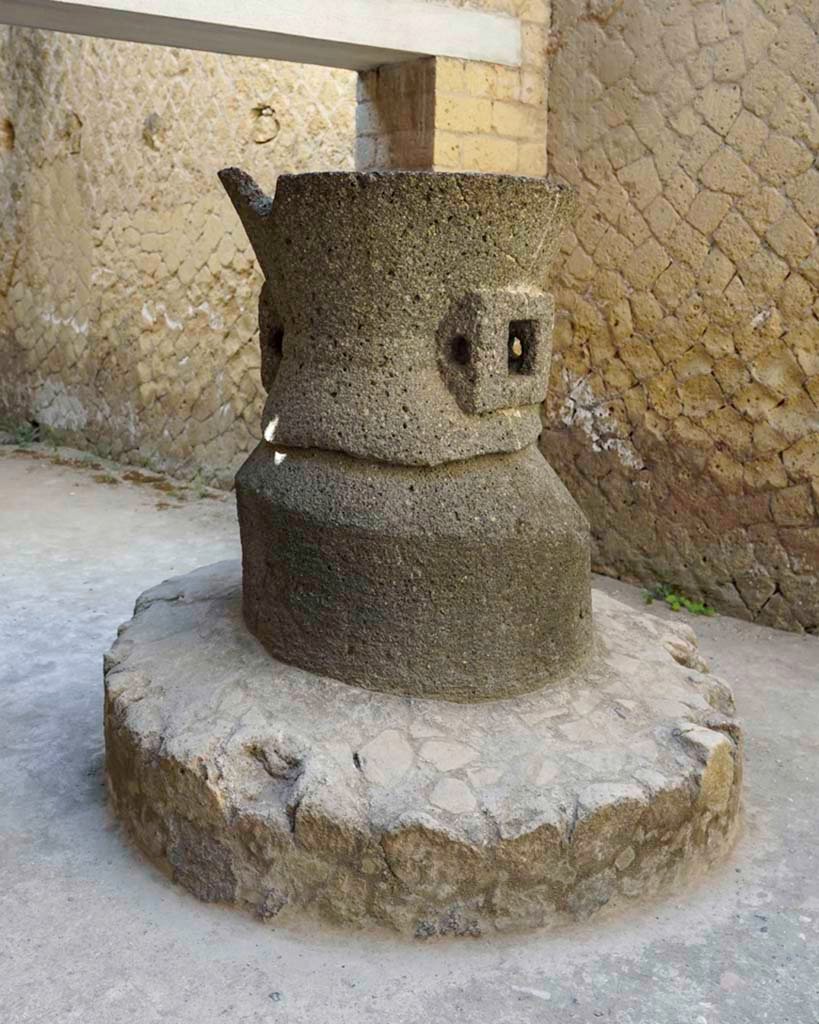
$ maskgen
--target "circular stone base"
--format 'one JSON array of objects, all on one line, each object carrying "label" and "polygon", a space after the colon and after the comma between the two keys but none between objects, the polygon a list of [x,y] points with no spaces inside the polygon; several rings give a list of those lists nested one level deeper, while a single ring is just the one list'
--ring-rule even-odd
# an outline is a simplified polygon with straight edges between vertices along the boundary
[{"label": "circular stone base", "polygon": [[413,935],[466,934],[571,921],[680,883],[725,854],[735,835],[739,811],[742,752],[729,688],[705,673],[691,629],[635,612],[598,591],[594,594],[595,654],[583,670],[535,694],[471,706],[407,698],[360,689],[276,662],[248,632],[240,614],[240,564],[224,561],[146,591],[107,658],[105,720],[108,782],[116,811],[142,849],[200,898],[243,905],[265,918],[308,910],[340,923],[380,923]]}]

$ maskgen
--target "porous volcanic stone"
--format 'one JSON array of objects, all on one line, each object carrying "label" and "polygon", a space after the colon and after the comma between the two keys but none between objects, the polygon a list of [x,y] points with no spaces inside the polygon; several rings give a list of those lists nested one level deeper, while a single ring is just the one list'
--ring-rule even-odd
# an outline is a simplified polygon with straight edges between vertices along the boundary
[{"label": "porous volcanic stone", "polygon": [[277,450],[262,441],[238,473],[236,483],[243,555],[244,615],[249,628],[275,656],[306,669],[373,689],[454,701],[486,700],[536,690],[581,663],[591,650],[590,568],[587,522],[566,489],[535,448],[428,468],[392,466],[329,452]]},{"label": "porous volcanic stone", "polygon": [[330,173],[280,177],[274,198],[266,197],[245,173],[231,168],[220,173],[266,274],[259,305],[263,384],[270,391],[263,416],[263,441],[237,475],[237,498],[243,550],[245,622],[275,656],[304,669],[384,692],[461,701],[493,699],[535,690],[580,664],[591,651],[589,524],[535,446],[548,381],[554,306],[543,287],[562,227],[574,204],[571,191],[543,180],[501,175],[397,173]]},{"label": "porous volcanic stone", "polygon": [[238,904],[266,919],[305,910],[348,925],[381,924],[422,937],[549,925],[593,915],[679,884],[725,854],[736,834],[743,755],[729,688],[705,673],[690,629],[635,613],[602,594],[595,593],[595,653],[586,666],[535,694],[480,704],[456,704],[373,693],[276,662],[247,631],[241,619],[239,564],[218,563],[144,593],[106,660],[105,720],[108,782],[116,811],[141,849],[201,899]]},{"label": "porous volcanic stone", "polygon": [[[547,391],[553,308],[544,290],[548,269],[557,250],[561,229],[575,208],[572,190],[545,180],[504,175],[407,172],[336,172],[279,176],[274,199],[264,195],[244,172],[231,167],[220,174],[248,234],[266,279],[261,302],[262,373],[269,395],[261,422],[265,439],[282,446],[342,451],[361,458],[427,467],[489,453],[517,450],[535,442],[542,429],[539,407]],[[509,366],[510,324],[530,324],[531,338],[519,327],[520,341],[531,349],[528,358]],[[452,350],[458,337],[466,344],[463,352]]]}]

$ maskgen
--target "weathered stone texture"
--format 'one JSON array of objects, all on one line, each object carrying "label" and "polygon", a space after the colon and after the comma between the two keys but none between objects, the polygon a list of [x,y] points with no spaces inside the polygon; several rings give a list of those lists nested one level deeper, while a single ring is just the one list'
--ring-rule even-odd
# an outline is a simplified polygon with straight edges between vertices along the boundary
[{"label": "weathered stone texture", "polygon": [[551,350],[553,304],[541,287],[575,203],[572,191],[549,182],[517,176],[383,171],[282,176],[271,199],[245,173],[234,168],[220,173],[264,271],[262,343],[264,375],[270,387],[262,422],[263,439],[235,477],[243,554],[243,615],[250,630],[277,657],[307,670],[370,688],[449,701],[478,701],[522,694],[556,681],[588,657],[592,641],[588,523],[536,447]]},{"label": "weathered stone texture", "polygon": [[595,545],[594,563],[603,572],[646,581],[666,580],[732,614],[791,629],[819,630],[819,246],[819,204],[817,80],[819,15],[815,4],[793,0],[775,4],[744,0],[723,4],[680,0],[564,1],[553,12],[549,142],[550,172],[576,185],[581,215],[566,236],[554,290],[558,314],[543,450],[590,517]]},{"label": "weathered stone texture", "polygon": [[[393,172],[283,175],[271,200],[238,168],[220,174],[249,234],[266,281],[262,307],[270,313],[273,333],[262,337],[262,348],[275,348],[281,354],[262,417],[262,434],[278,445],[346,452],[356,457],[406,465],[429,466],[484,454],[515,451],[535,442],[541,428],[539,407],[546,393],[553,321],[553,302],[542,290],[546,271],[557,251],[560,229],[575,208],[572,191],[551,183],[511,176]],[[510,362],[513,329],[522,335],[520,363]]]},{"label": "weathered stone texture", "polygon": [[271,188],[278,172],[353,166],[355,75],[347,72],[21,30],[0,29],[0,417],[32,418],[63,433],[77,446],[96,448],[128,462],[144,460],[176,472],[227,482],[255,440],[260,402],[257,297],[260,281],[246,237],[215,176],[226,161],[242,162]]},{"label": "weathered stone texture", "polygon": [[589,664],[550,687],[515,700],[467,705],[378,694],[304,672],[271,659],[241,623],[239,563],[221,563],[164,583],[142,595],[106,661],[106,770],[114,808],[141,849],[200,899],[238,904],[266,920],[308,912],[345,925],[381,924],[418,937],[480,934],[565,923],[590,917],[678,886],[724,856],[736,836],[741,800],[742,746],[729,687],[704,672],[691,628],[635,613],[602,593],[595,594],[596,650]]},{"label": "weathered stone texture", "polygon": [[591,644],[588,523],[534,444],[520,452],[458,461],[431,468],[396,466],[332,453],[280,448],[262,442],[237,474],[237,495],[243,554],[244,616],[249,628],[278,659],[367,688],[448,701],[478,701],[526,693],[556,681],[588,657]]}]

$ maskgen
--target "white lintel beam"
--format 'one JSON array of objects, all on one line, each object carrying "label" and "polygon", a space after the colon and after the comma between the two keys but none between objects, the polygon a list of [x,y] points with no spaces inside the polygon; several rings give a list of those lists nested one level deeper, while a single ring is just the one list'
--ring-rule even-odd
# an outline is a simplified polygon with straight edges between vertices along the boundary
[{"label": "white lintel beam", "polygon": [[509,16],[446,6],[424,0],[0,0],[0,23],[151,44],[360,70],[431,56],[451,57],[517,66],[521,59],[521,29],[519,20]]}]

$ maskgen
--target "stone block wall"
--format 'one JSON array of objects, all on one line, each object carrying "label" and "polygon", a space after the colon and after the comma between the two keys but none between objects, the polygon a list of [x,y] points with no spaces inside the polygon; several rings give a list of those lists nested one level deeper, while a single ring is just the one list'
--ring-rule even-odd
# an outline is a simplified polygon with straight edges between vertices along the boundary
[{"label": "stone block wall", "polygon": [[0,419],[33,420],[58,432],[67,442],[117,457],[227,484],[258,437],[262,394],[259,378],[257,306],[261,277],[236,214],[215,175],[219,167],[240,164],[272,191],[278,172],[353,167],[355,73],[0,27]]},{"label": "stone block wall", "polygon": [[546,173],[546,98],[548,27],[550,10],[547,0],[478,0],[470,4],[458,3],[451,6],[470,6],[520,18],[522,38],[522,66],[514,68],[488,63],[441,58],[382,68],[360,77],[357,119],[357,164],[361,169],[388,168],[480,171],[540,176]]},{"label": "stone block wall", "polygon": [[590,516],[597,570],[647,582],[667,581],[729,613],[783,628],[819,630],[819,207],[819,37],[819,8],[813,0],[561,0],[553,12],[548,144],[551,173],[574,184],[580,192],[580,217],[566,238],[555,291],[559,316],[543,450]]}]

